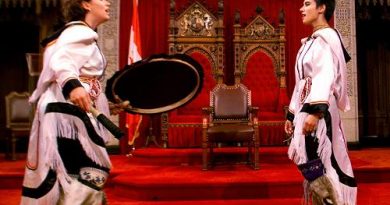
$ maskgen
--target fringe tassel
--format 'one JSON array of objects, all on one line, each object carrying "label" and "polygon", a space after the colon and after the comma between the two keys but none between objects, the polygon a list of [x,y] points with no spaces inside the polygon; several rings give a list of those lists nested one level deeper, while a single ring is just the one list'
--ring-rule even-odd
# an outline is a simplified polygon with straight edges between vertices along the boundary
[{"label": "fringe tassel", "polygon": [[309,186],[309,182],[306,180],[304,180],[303,183],[303,187],[304,193],[303,200],[302,204],[304,205],[308,205],[310,204],[311,192]]},{"label": "fringe tassel", "polygon": [[341,204],[348,205],[354,205],[358,202],[356,200],[357,198],[357,187],[350,187],[345,185],[341,183],[340,182],[340,187],[342,195],[342,199],[343,203]]},{"label": "fringe tassel", "polygon": [[305,146],[305,139],[301,128],[303,127],[304,119],[306,118],[307,114],[308,113],[299,112],[296,116],[294,120],[295,127],[293,137],[290,144],[288,151],[288,156],[296,165],[302,164],[307,162],[307,156]]},{"label": "fringe tassel", "polygon": [[88,157],[92,159],[93,161],[101,166],[108,168],[111,168],[111,163],[107,152],[105,148],[97,145],[93,143],[91,139],[88,137],[87,132],[83,124],[81,127],[78,127],[79,135],[78,134],[78,139],[80,142],[82,146]]},{"label": "fringe tassel", "polygon": [[[108,168],[111,168],[111,163],[108,155],[105,148],[97,145],[93,142],[90,138],[83,122],[79,118],[64,114],[58,113],[49,113],[45,115],[49,116],[56,119],[49,120],[56,124],[51,124],[50,127],[56,129],[55,137],[56,136],[72,139],[78,139],[87,155],[90,159],[101,166]],[[54,149],[57,150],[57,145]],[[62,122],[60,123],[55,123],[57,122]],[[95,124],[97,123],[92,123]]]},{"label": "fringe tassel", "polygon": [[[45,125],[45,129],[41,129],[41,135],[43,138],[46,144],[42,150],[40,151],[46,151],[46,153],[43,153],[43,159],[46,159],[48,164],[50,168],[56,171],[57,178],[62,187],[66,191],[70,185],[71,178],[68,174],[58,151],[57,141],[57,137],[60,131],[57,123],[59,119],[57,115],[52,113],[47,113],[44,118],[43,123]],[[67,131],[71,132],[70,130]],[[74,132],[73,137],[74,139]]]},{"label": "fringe tassel", "polygon": [[325,174],[331,183],[336,195],[336,197],[338,201],[342,200],[342,193],[340,189],[340,186],[339,177],[336,171],[332,166],[331,160],[332,150],[332,144],[327,135],[327,129],[325,121],[322,118],[318,123],[316,136],[319,144],[317,152],[321,160],[324,165],[326,173]]}]

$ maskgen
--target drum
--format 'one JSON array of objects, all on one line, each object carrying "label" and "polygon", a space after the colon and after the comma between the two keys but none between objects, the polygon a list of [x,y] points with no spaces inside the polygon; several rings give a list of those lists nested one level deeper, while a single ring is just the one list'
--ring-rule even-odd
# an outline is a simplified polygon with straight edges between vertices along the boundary
[{"label": "drum", "polygon": [[121,101],[129,101],[130,105],[125,110],[125,112],[143,114],[155,114],[169,111],[184,105],[194,99],[201,90],[203,83],[203,70],[201,65],[189,56],[184,54],[177,54],[171,55],[161,54],[159,55],[154,55],[146,59],[134,63],[130,65],[126,65],[123,69],[117,72],[107,81],[106,94],[108,99],[115,103],[117,98]]}]

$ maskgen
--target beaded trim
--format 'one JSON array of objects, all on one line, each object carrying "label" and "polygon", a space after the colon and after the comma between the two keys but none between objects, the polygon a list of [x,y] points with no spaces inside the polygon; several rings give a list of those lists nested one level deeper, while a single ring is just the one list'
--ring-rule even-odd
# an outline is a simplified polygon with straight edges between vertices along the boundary
[{"label": "beaded trim", "polygon": [[104,185],[106,182],[108,177],[108,173],[102,170],[95,168],[89,167],[85,167],[80,169],[80,179],[89,183],[101,189]]},{"label": "beaded trim", "polygon": [[80,77],[80,81],[84,82],[85,83],[89,84],[90,88],[90,90],[89,94],[92,100],[96,100],[99,95],[101,94],[102,90],[102,86],[99,80],[95,77]]},{"label": "beaded trim", "polygon": [[304,78],[305,82],[304,86],[300,95],[300,103],[302,103],[303,104],[307,98],[310,93],[311,90],[312,80],[310,77]]},{"label": "beaded trim", "polygon": [[324,175],[324,167],[320,159],[316,159],[308,162],[304,164],[298,165],[298,167],[305,179],[306,179],[311,182],[312,181],[323,175]]}]

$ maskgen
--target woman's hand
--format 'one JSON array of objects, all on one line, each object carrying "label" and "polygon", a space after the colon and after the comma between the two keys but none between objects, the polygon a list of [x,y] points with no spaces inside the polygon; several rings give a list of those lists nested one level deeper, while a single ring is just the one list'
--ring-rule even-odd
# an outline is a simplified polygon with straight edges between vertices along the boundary
[{"label": "woman's hand", "polygon": [[291,136],[292,135],[294,130],[293,129],[293,125],[291,121],[290,120],[286,120],[285,123],[284,130],[285,128],[285,133],[289,136]]},{"label": "woman's hand", "polygon": [[91,100],[89,95],[84,88],[85,87],[76,87],[78,88],[74,88],[69,94],[69,99],[74,105],[78,106],[82,109],[87,112],[89,112],[91,104]]},{"label": "woman's hand", "polygon": [[319,116],[314,114],[309,114],[306,118],[303,126],[302,131],[304,135],[308,135],[312,133],[317,127],[318,122],[319,120]]}]

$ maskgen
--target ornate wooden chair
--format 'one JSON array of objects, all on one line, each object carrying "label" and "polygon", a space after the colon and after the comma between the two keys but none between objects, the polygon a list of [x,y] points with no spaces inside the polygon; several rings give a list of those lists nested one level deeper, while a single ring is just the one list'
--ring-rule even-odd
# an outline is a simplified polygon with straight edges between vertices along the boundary
[{"label": "ornate wooden chair", "polygon": [[232,86],[228,86],[224,84],[218,84],[210,93],[210,107],[203,108],[203,131],[202,136],[203,166],[203,170],[207,170],[215,161],[213,149],[217,143],[241,143],[248,146],[248,163],[252,165],[254,169],[259,169],[259,139],[257,115],[258,107],[251,107],[251,91],[246,88],[243,84],[236,84]]},{"label": "ornate wooden chair", "polygon": [[261,16],[262,9],[258,7],[256,17],[243,28],[240,24],[239,13],[235,14],[234,35],[235,69],[236,82],[243,82],[252,92],[252,104],[259,107],[258,117],[259,121],[259,131],[261,136],[260,143],[263,145],[283,145],[285,137],[284,131],[285,109],[289,102],[286,89],[286,81],[285,77],[286,73],[285,64],[285,36],[284,13],[282,9],[279,14],[279,23],[278,27],[272,26],[266,19]]},{"label": "ornate wooden chair", "polygon": [[28,137],[30,132],[31,124],[31,107],[28,101],[29,97],[29,93],[27,92],[20,93],[16,92],[11,92],[5,97],[6,113],[6,127],[9,132],[7,135],[7,148],[6,155],[12,159],[12,160],[16,160],[16,143],[19,137]]},{"label": "ornate wooden chair", "polygon": [[216,14],[213,13],[203,5],[197,1],[192,4],[183,11],[176,15],[175,1],[171,0],[170,8],[169,41],[169,54],[183,53],[192,57],[202,65],[204,72],[204,82],[202,90],[196,98],[186,105],[170,112],[161,115],[161,130],[163,145],[165,147],[192,147],[201,145],[201,126],[202,118],[201,109],[209,104],[209,92],[217,82],[223,82],[224,43],[223,32],[223,0],[218,0],[218,10]]}]

